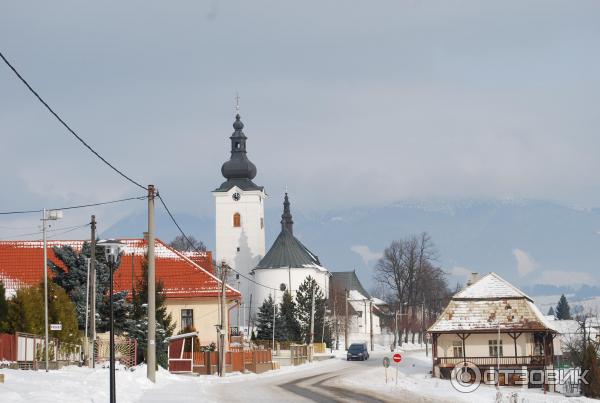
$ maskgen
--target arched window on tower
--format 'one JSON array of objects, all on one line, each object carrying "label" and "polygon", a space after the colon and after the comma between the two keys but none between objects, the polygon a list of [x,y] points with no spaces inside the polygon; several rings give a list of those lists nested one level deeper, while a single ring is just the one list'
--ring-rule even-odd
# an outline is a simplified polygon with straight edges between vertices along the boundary
[{"label": "arched window on tower", "polygon": [[236,227],[241,227],[241,217],[239,213],[235,213],[233,216],[233,226]]}]

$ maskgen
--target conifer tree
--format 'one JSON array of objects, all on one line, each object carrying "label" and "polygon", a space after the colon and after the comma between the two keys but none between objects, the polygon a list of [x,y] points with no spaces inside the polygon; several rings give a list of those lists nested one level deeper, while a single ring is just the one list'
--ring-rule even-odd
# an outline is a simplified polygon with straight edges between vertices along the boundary
[{"label": "conifer tree", "polygon": [[[39,285],[31,287],[19,289],[14,297],[9,301],[8,318],[8,330],[11,332],[22,332],[43,335],[45,330],[44,309],[44,286],[41,282]],[[50,337],[59,339],[62,342],[79,344],[80,339],[77,322],[77,317],[75,307],[66,293],[62,288],[50,282],[48,284],[48,317],[49,323],[59,323],[63,326],[61,331],[50,331]]]},{"label": "conifer tree", "polygon": [[7,323],[8,315],[8,302],[6,298],[4,285],[2,281],[0,281],[0,332],[4,332],[8,331],[8,321]]},{"label": "conifer tree", "polygon": [[600,369],[598,359],[598,354],[593,344],[590,342],[584,352],[583,363],[583,369],[589,370],[586,376],[587,383],[582,383],[584,396],[592,398],[600,398]]},{"label": "conifer tree", "polygon": [[570,308],[566,298],[564,294],[562,294],[559,300],[555,311],[556,319],[563,320],[573,319],[572,318],[570,312]]},{"label": "conifer tree", "polygon": [[549,316],[555,316],[555,312],[553,307],[550,307],[547,314]]},{"label": "conifer tree", "polygon": [[300,326],[302,340],[306,343],[310,343],[310,328],[313,288],[315,295],[314,342],[320,342],[323,334],[323,342],[331,345],[331,326],[326,320],[325,314],[326,300],[322,291],[314,278],[308,276],[300,285],[296,295],[297,315]]},{"label": "conifer tree", "polygon": [[279,341],[297,342],[301,340],[300,325],[296,316],[297,312],[296,305],[289,291],[286,291],[283,295],[279,310],[277,321],[281,330]]},{"label": "conifer tree", "polygon": [[[125,329],[130,337],[137,340],[138,350],[138,357],[145,361],[147,346],[147,337],[148,315],[147,311],[148,297],[148,263],[145,255],[142,264],[142,276],[138,281],[134,290],[132,300],[132,308],[130,311],[129,319],[125,321]],[[168,343],[166,339],[172,335],[175,327],[171,314],[167,313],[166,298],[164,291],[164,283],[158,280],[155,287],[156,327],[156,353],[157,363],[165,368],[167,367],[168,363],[167,351]]]},{"label": "conifer tree", "polygon": [[268,340],[272,339],[273,335],[273,320],[274,300],[270,294],[269,297],[263,301],[263,303],[259,309],[256,320],[256,339],[261,340]]},{"label": "conifer tree", "polygon": [[[90,258],[91,245],[86,242],[79,253],[70,246],[53,247],[54,253],[61,263],[49,261],[49,267],[55,274],[52,281],[62,287],[67,293],[75,305],[77,313],[79,329],[83,330],[85,326],[85,321],[87,282],[87,265],[86,258]],[[106,263],[103,247],[98,246],[96,252],[96,306],[97,312],[96,327],[99,332],[108,331],[109,327],[110,305],[109,291],[110,287],[109,280],[110,276],[109,267]],[[114,324],[116,332],[121,333],[126,329],[126,322],[132,307],[130,302],[126,299],[128,292],[122,291],[113,293]],[[113,270],[118,271],[118,266]]]}]

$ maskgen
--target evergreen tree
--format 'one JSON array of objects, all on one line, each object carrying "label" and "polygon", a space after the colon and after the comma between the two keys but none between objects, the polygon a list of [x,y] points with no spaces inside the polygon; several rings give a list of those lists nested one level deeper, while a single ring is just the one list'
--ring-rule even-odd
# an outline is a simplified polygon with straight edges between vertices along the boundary
[{"label": "evergreen tree", "polygon": [[584,396],[592,398],[600,398],[600,369],[598,359],[598,355],[593,343],[589,343],[584,351],[583,364],[583,369],[589,370],[586,376],[587,383],[582,383]]},{"label": "evergreen tree", "polygon": [[553,307],[550,307],[547,314],[549,316],[555,316],[555,312]]},{"label": "evergreen tree", "polygon": [[[14,297],[9,301],[8,310],[8,330],[11,332],[21,332],[39,335],[43,335],[45,330],[44,309],[44,285],[41,283],[37,286],[19,289]],[[80,339],[77,322],[77,316],[75,307],[65,291],[60,287],[50,281],[48,284],[48,317],[49,323],[58,323],[62,324],[62,331],[50,331],[50,337],[55,338],[63,342],[79,344]]]},{"label": "evergreen tree", "polygon": [[274,301],[271,295],[266,299],[264,300],[257,314],[256,323],[256,339],[261,340],[268,340],[272,339],[273,335],[273,321]]},{"label": "evergreen tree", "polygon": [[566,298],[564,294],[562,294],[559,300],[555,311],[556,319],[561,320],[565,320],[572,319],[570,312],[570,308]]},{"label": "evergreen tree", "polygon": [[[54,247],[53,252],[61,263],[49,261],[49,266],[55,275],[52,281],[62,287],[67,293],[75,305],[77,313],[79,329],[85,329],[87,280],[88,275],[86,258],[90,258],[91,246],[87,241],[82,247],[82,251],[79,253],[69,246]],[[110,303],[109,293],[110,287],[109,280],[110,276],[109,267],[106,263],[103,247],[98,246],[96,250],[96,329],[100,332],[109,331]],[[132,307],[130,302],[126,299],[128,292],[122,291],[113,293],[114,322],[116,333],[122,333],[127,327],[127,323]],[[119,270],[117,265],[113,271]]]},{"label": "evergreen tree", "polygon": [[8,321],[7,323],[8,315],[8,301],[6,300],[5,289],[2,281],[0,281],[0,333],[8,331]]},{"label": "evergreen tree", "polygon": [[[277,320],[277,325],[281,329],[279,341],[297,342],[301,340],[300,325],[296,316],[297,312],[296,305],[289,291],[286,291],[283,295],[279,310],[279,314]],[[277,327],[276,328],[276,334],[277,332]]]},{"label": "evergreen tree", "polygon": [[312,306],[312,294],[314,289],[315,300],[314,337],[314,342],[320,342],[321,340],[331,346],[331,325],[326,320],[326,300],[323,293],[314,278],[308,276],[301,284],[296,295],[297,315],[300,326],[300,332],[302,340],[306,343],[310,343],[311,310]]},{"label": "evergreen tree", "polygon": [[[145,361],[147,348],[147,337],[148,315],[147,311],[148,297],[148,263],[145,256],[142,263],[142,276],[138,281],[132,296],[133,305],[129,319],[125,321],[125,328],[129,336],[137,340],[138,350],[138,357]],[[175,327],[171,314],[167,314],[166,299],[164,291],[164,285],[162,281],[157,281],[155,288],[156,328],[156,352],[157,364],[166,368],[168,364],[168,359],[167,352],[168,342],[166,339],[172,335]]]}]

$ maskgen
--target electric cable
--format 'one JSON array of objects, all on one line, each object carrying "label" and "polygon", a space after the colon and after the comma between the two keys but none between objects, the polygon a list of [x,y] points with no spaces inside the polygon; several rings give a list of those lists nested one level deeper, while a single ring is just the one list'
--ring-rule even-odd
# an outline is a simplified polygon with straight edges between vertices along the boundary
[{"label": "electric cable", "polygon": [[16,69],[6,58],[0,51],[0,57],[5,63],[23,83],[29,90],[46,108],[65,128],[91,152],[98,158],[118,174],[133,184],[147,191],[147,188],[136,181],[117,168],[103,157],[96,151],[67,124],[48,104],[32,87]]},{"label": "electric cable", "polygon": [[[134,200],[143,200],[147,198],[147,196],[141,196],[137,197],[132,197],[121,199],[103,202],[71,206],[55,208],[50,209],[46,209],[46,211],[61,210],[67,210],[83,208],[105,205],[117,203]],[[14,211],[0,212],[0,215],[29,214],[32,213],[42,213],[45,209],[38,209],[36,210],[28,210]]]}]

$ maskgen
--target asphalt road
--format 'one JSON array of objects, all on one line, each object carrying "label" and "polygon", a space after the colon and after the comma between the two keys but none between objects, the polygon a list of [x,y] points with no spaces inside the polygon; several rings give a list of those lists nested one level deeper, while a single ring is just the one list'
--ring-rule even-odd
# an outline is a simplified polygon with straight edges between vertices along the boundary
[{"label": "asphalt road", "polygon": [[[241,402],[245,403],[296,402],[363,402],[370,403],[393,402],[431,402],[433,399],[426,399],[405,390],[399,390],[397,395],[379,394],[371,389],[363,389],[358,385],[350,386],[342,381],[347,377],[360,378],[360,374],[369,372],[375,367],[382,368],[382,359],[390,353],[371,353],[371,358],[365,362],[353,361],[349,362],[344,359],[336,358],[312,365],[308,364],[286,370],[269,372],[259,375],[240,375],[220,380],[210,379],[203,380],[199,377],[181,377],[178,383],[158,390],[148,391],[141,400],[146,403],[175,401],[179,403],[194,402]],[[411,358],[407,356],[407,361]]]}]

